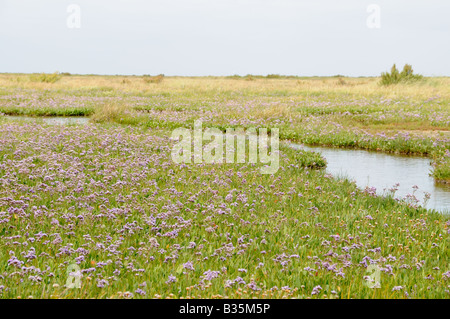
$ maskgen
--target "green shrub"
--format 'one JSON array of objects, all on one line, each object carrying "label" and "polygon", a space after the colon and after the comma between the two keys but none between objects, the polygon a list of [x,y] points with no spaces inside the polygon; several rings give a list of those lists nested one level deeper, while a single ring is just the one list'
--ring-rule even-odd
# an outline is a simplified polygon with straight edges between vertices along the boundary
[{"label": "green shrub", "polygon": [[34,73],[29,76],[30,81],[35,82],[50,83],[54,83],[61,79],[62,76],[61,75],[59,72],[55,72],[51,74],[43,73]]},{"label": "green shrub", "polygon": [[280,151],[287,153],[289,157],[294,159],[296,163],[301,167],[307,167],[311,169],[318,169],[326,167],[327,163],[326,159],[318,152],[310,151],[302,149],[295,149],[288,145],[284,144],[280,144]]},{"label": "green shrub", "polygon": [[401,83],[406,83],[416,81],[422,79],[423,77],[422,75],[414,74],[413,71],[412,66],[408,64],[405,64],[403,68],[402,72],[401,72],[397,69],[395,64],[394,64],[391,69],[390,73],[388,72],[383,72],[381,75],[381,84],[384,85],[389,85]]},{"label": "green shrub", "polygon": [[434,169],[433,171],[433,175],[437,181],[450,184],[450,157],[450,153],[446,153],[449,154],[449,155],[445,156],[442,158],[438,158],[433,164]]},{"label": "green shrub", "polygon": [[160,74],[156,76],[144,75],[143,74],[143,78],[144,82],[149,83],[160,83],[162,82],[164,78],[164,74]]},{"label": "green shrub", "polygon": [[342,85],[343,86],[347,84],[347,83],[342,77],[338,77],[337,85],[338,83],[338,85]]},{"label": "green shrub", "polygon": [[226,78],[231,79],[239,79],[243,78],[239,75],[235,74],[235,75],[226,76]]},{"label": "green shrub", "polygon": [[99,106],[95,110],[95,111],[91,118],[93,122],[97,123],[104,122],[116,122],[120,123],[123,119],[127,117],[127,106],[123,103],[119,103],[115,101],[112,101]]}]

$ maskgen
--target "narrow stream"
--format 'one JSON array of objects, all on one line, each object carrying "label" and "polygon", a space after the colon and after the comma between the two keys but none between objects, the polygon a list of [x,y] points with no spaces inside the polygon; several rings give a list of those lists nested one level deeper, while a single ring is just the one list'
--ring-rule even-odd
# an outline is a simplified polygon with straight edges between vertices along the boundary
[{"label": "narrow stream", "polygon": [[20,121],[31,122],[42,123],[52,125],[58,125],[87,124],[89,121],[89,117],[40,117],[20,116],[4,116],[0,118],[7,121],[11,121],[20,122]]},{"label": "narrow stream", "polygon": [[[424,157],[403,156],[369,151],[326,147],[315,147],[296,144],[289,144],[295,149],[302,149],[320,152],[327,160],[326,171],[336,177],[344,177],[356,182],[357,186],[363,189],[367,187],[375,187],[377,195],[385,195],[390,193],[390,189],[396,187],[395,198],[404,198],[408,197],[412,200],[417,199],[418,203],[426,208],[448,213],[450,212],[450,185],[435,183],[434,179],[430,176],[431,168],[429,159]],[[28,121],[53,125],[79,125],[88,124],[89,117],[39,117],[17,116],[2,116],[0,119],[11,121]],[[425,200],[427,192],[431,198]]]},{"label": "narrow stream", "polygon": [[[398,189],[395,193],[395,198],[404,198],[408,195],[412,195],[420,202],[418,203],[428,209],[434,209],[446,213],[450,212],[450,185],[435,183],[434,178],[429,175],[432,169],[429,158],[424,157],[392,155],[390,154],[360,150],[347,149],[324,147],[314,147],[295,144],[290,145],[294,148],[320,152],[327,161],[326,171],[336,177],[345,177],[356,182],[357,186],[362,189],[369,187],[375,187],[377,195],[384,195],[389,193],[389,189],[393,188],[395,184],[399,184]],[[429,200],[424,204],[425,191],[430,194]],[[419,188],[414,189],[415,185]]]}]

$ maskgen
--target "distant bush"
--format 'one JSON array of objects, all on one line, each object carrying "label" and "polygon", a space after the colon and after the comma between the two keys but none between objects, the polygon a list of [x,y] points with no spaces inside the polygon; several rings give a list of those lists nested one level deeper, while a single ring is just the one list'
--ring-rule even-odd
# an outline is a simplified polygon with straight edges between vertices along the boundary
[{"label": "distant bush", "polygon": [[338,83],[338,85],[342,85],[343,86],[347,84],[347,83],[342,77],[338,77],[337,85]]},{"label": "distant bush", "polygon": [[124,103],[120,103],[115,101],[113,101],[98,106],[95,111],[91,118],[93,122],[119,122],[123,120],[126,116],[127,107]]},{"label": "distant bush", "polygon": [[389,74],[389,72],[383,72],[381,75],[381,84],[384,85],[389,85],[394,84],[411,82],[419,80],[423,78],[423,76],[422,75],[414,74],[413,71],[412,66],[408,64],[405,64],[403,69],[402,72],[399,72],[394,63]]},{"label": "distant bush", "polygon": [[265,76],[263,75],[248,74],[244,76],[236,75],[237,74],[233,75],[227,76],[224,78],[230,79],[234,79],[239,80],[243,79],[244,80],[250,81],[258,79],[295,79],[299,78],[299,76],[289,75],[269,74]]},{"label": "distant bush", "polygon": [[317,152],[304,150],[294,149],[289,146],[285,144],[280,144],[280,151],[288,154],[294,158],[296,163],[302,167],[307,167],[313,169],[318,169],[323,168],[327,166],[327,160],[323,157],[321,153]]},{"label": "distant bush", "polygon": [[300,76],[292,75],[287,75],[273,74],[269,74],[264,78],[271,79],[298,79],[299,77]]},{"label": "distant bush", "polygon": [[243,78],[239,75],[235,74],[235,75],[226,76],[226,78],[231,79],[239,79]]},{"label": "distant bush", "polygon": [[61,79],[62,75],[58,72],[56,72],[51,74],[43,73],[35,73],[30,75],[29,77],[30,81],[35,82],[50,83],[54,83]]},{"label": "distant bush", "polygon": [[66,72],[59,73],[63,76],[71,76],[71,73],[67,72]]},{"label": "distant bush", "polygon": [[144,75],[143,78],[144,82],[149,83],[160,83],[162,82],[164,78],[164,74],[160,74],[156,76]]}]

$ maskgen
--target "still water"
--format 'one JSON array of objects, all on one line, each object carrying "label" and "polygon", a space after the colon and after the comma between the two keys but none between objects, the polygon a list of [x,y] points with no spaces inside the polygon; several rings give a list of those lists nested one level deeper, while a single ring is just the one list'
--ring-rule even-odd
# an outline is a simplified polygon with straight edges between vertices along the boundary
[{"label": "still water", "polygon": [[[449,213],[450,211],[450,185],[434,183],[434,179],[430,176],[431,168],[429,159],[424,157],[403,156],[360,150],[306,146],[295,144],[290,144],[293,148],[309,150],[319,152],[327,159],[327,172],[337,177],[345,177],[356,182],[357,186],[363,189],[367,187],[375,187],[378,195],[388,194],[395,184],[399,184],[395,193],[395,198],[404,198],[408,195],[413,195],[423,207]],[[29,121],[53,125],[89,124],[89,117],[38,117],[16,116],[4,116],[0,118],[9,121]],[[425,193],[430,193],[430,198],[425,200]]]},{"label": "still water", "polygon": [[[435,183],[434,179],[429,175],[432,169],[429,158],[424,157],[402,156],[383,153],[360,150],[322,147],[315,147],[291,144],[292,148],[303,149],[319,152],[326,158],[327,164],[326,171],[336,177],[345,177],[356,182],[357,186],[363,190],[367,187],[375,187],[377,194],[381,195],[389,193],[389,189],[393,188],[395,184],[399,184],[398,189],[395,193],[395,198],[405,198],[408,194],[412,194],[418,199],[420,204],[429,209],[433,209],[447,213],[450,212],[450,185]],[[429,193],[431,197],[424,206],[425,192]],[[418,186],[417,191],[412,187]]]},{"label": "still water", "polygon": [[19,122],[17,121],[33,122],[46,124],[53,125],[67,125],[86,124],[90,121],[88,117],[40,117],[20,116],[4,116],[0,118],[8,121],[12,121]]}]

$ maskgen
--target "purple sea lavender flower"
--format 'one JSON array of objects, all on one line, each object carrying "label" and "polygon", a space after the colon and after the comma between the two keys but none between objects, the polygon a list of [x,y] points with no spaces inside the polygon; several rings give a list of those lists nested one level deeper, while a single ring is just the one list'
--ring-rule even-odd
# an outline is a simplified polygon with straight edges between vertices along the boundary
[{"label": "purple sea lavender flower", "polygon": [[11,265],[16,267],[19,268],[25,263],[21,261],[14,256],[12,256],[8,261],[8,265]]},{"label": "purple sea lavender flower", "polygon": [[322,288],[319,284],[317,287],[316,285],[313,289],[311,294],[313,295],[318,294],[321,292],[319,291],[323,289]]},{"label": "purple sea lavender flower", "polygon": [[109,282],[106,280],[102,279],[97,282],[97,287],[101,288],[105,288],[104,287],[109,285]]},{"label": "purple sea lavender flower", "polygon": [[192,262],[187,262],[183,264],[183,268],[185,269],[194,271],[194,267]]},{"label": "purple sea lavender flower", "polygon": [[136,289],[135,293],[140,295],[144,295],[142,296],[146,295],[146,292],[143,290],[139,288],[137,289]]},{"label": "purple sea lavender flower", "polygon": [[229,280],[226,280],[224,287],[227,288],[231,288],[233,284],[233,281]]},{"label": "purple sea lavender flower", "polygon": [[38,276],[29,276],[29,278],[28,279],[35,283],[37,283],[42,281],[42,277]]},{"label": "purple sea lavender flower", "polygon": [[196,247],[196,243],[194,242],[190,242],[187,248],[192,249]]},{"label": "purple sea lavender flower", "polygon": [[169,284],[177,281],[177,278],[175,276],[171,275],[169,275],[168,280],[164,283]]},{"label": "purple sea lavender flower", "polygon": [[245,285],[247,283],[243,280],[244,279],[238,276],[237,278],[232,282],[237,284],[241,284]]},{"label": "purple sea lavender flower", "polygon": [[220,271],[216,271],[208,270],[207,271],[203,273],[203,279],[206,280],[211,281],[213,279],[218,277],[220,273]]},{"label": "purple sea lavender flower", "polygon": [[95,268],[88,268],[87,269],[83,269],[82,268],[81,273],[90,273],[95,271]]},{"label": "purple sea lavender flower", "polygon": [[255,282],[252,282],[248,284],[247,287],[255,291],[258,291],[262,289],[258,287]]},{"label": "purple sea lavender flower", "polygon": [[340,239],[340,235],[338,234],[336,235],[330,235],[330,237],[332,237],[335,241],[339,241]]}]

